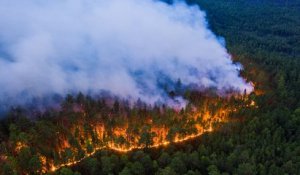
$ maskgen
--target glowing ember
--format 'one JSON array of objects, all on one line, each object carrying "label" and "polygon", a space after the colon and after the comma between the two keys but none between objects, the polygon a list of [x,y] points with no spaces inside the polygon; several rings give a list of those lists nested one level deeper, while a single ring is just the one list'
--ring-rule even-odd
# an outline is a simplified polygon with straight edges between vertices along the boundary
[{"label": "glowing ember", "polygon": [[[198,137],[206,132],[211,132],[218,129],[219,124],[232,120],[231,114],[242,108],[253,108],[258,106],[248,96],[244,96],[225,99],[215,98],[204,98],[196,95],[197,103],[191,104],[184,109],[179,111],[166,108],[152,108],[148,109],[140,108],[136,108],[128,110],[121,109],[125,106],[119,106],[119,111],[109,107],[101,108],[100,112],[96,112],[92,115],[88,112],[90,109],[83,106],[79,112],[73,112],[72,125],[64,116],[58,119],[63,129],[55,132],[56,136],[52,139],[53,143],[49,142],[49,149],[53,150],[53,156],[44,155],[40,152],[36,152],[43,167],[35,172],[39,173],[53,172],[63,167],[77,164],[88,157],[94,155],[97,151],[105,149],[116,151],[122,153],[126,153],[134,150],[148,148],[155,148],[167,146],[173,143],[180,143]],[[18,154],[23,147],[32,146],[24,144],[22,140],[16,142],[14,148],[14,154]]]},{"label": "glowing ember", "polygon": [[[168,138],[168,134],[171,128],[161,127],[152,127],[149,132],[152,133],[156,136],[152,138],[152,144],[147,146],[149,148],[157,148],[162,146],[166,146],[172,143],[178,143],[193,139],[201,135],[206,132],[212,132],[213,130],[212,124],[216,122],[225,122],[227,115],[230,111],[226,110],[221,110],[212,117],[207,111],[202,116],[201,113],[196,113],[192,116],[190,116],[190,121],[201,121],[202,124],[205,123],[205,125],[198,124],[195,122],[194,127],[195,131],[192,133],[184,135],[175,134],[174,139],[170,141]],[[52,164],[49,171],[55,171],[61,168],[61,167],[70,166],[77,164],[86,158],[93,155],[98,151],[104,149],[108,149],[122,153],[126,153],[138,149],[142,149],[146,147],[146,146],[141,144],[137,139],[130,140],[128,136],[128,125],[125,125],[124,128],[119,127],[112,129],[113,136],[126,138],[124,140],[130,144],[122,144],[111,141],[106,145],[100,147],[96,147],[93,151],[84,155],[81,159],[70,161],[69,162],[57,165]],[[104,125],[100,125],[95,127],[99,138],[103,138],[104,134],[107,130],[105,129]]]}]

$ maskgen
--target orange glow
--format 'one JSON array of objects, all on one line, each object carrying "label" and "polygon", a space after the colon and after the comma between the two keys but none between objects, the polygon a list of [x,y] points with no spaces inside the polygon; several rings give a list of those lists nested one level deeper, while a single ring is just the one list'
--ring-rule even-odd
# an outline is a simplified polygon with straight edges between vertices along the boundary
[{"label": "orange glow", "polygon": [[[108,149],[122,153],[126,153],[134,150],[146,148],[142,146],[131,146],[127,148],[119,146],[114,143],[113,143],[106,146],[97,148],[92,152],[88,154],[87,154],[82,158],[78,160],[68,162],[63,164],[57,165],[51,165],[50,171],[53,172],[63,167],[76,165],[77,164],[88,157],[92,156],[93,155],[98,151],[104,149]],[[186,136],[186,137],[181,138],[177,138],[172,142],[176,143],[180,143],[189,140],[193,139],[200,136],[205,132],[212,132],[213,130],[213,129],[210,125],[209,129],[203,132]],[[162,146],[166,146],[170,144],[171,144],[171,142],[164,140],[163,142],[157,143],[154,144],[149,146],[149,148],[157,148]]]},{"label": "orange glow", "polygon": [[[172,142],[170,142],[167,138],[168,133],[170,129],[164,126],[159,127],[157,126],[151,127],[150,132],[155,134],[155,137],[152,138],[152,144],[147,146],[150,148],[157,148],[162,146],[166,146],[172,143],[180,143],[198,137],[204,133],[213,131],[212,122],[221,122],[226,121],[228,111],[222,110],[216,114],[212,117],[207,111],[201,117],[201,113],[195,113],[192,117],[191,115],[191,120],[196,120],[202,117],[201,119],[204,123],[208,123],[208,126],[203,126],[196,122],[194,125],[196,132],[192,134],[182,135],[176,134]],[[119,127],[113,128],[112,132],[114,137],[118,137],[122,136],[129,143],[128,145],[124,144],[118,144],[112,141],[108,142],[108,144],[104,146],[94,148],[94,150],[90,153],[86,153],[84,157],[78,160],[69,161],[69,162],[57,165],[51,164],[49,171],[53,172],[63,167],[67,166],[71,166],[76,164],[88,157],[95,154],[98,151],[104,149],[108,149],[122,153],[131,152],[129,151],[146,148],[138,142],[139,138],[136,138],[132,140],[128,140],[128,132],[127,134],[128,125],[125,125],[123,128]],[[101,140],[105,134],[106,130],[104,125],[97,125],[95,130]],[[62,145],[67,146],[67,142]],[[147,122],[152,124],[152,121]]]},{"label": "orange glow", "polygon": [[[182,115],[179,113],[175,114],[169,124],[158,122],[150,117],[146,118],[136,131],[134,126],[140,121],[133,120],[126,118],[122,119],[124,123],[113,126],[107,126],[103,123],[93,123],[93,130],[100,142],[89,148],[85,142],[92,143],[92,137],[86,136],[83,128],[79,126],[75,126],[78,129],[79,139],[86,141],[80,143],[81,148],[85,153],[83,157],[79,159],[75,159],[75,157],[67,159],[67,163],[56,164],[52,161],[48,161],[47,165],[43,164],[49,171],[53,172],[65,166],[72,166],[93,155],[100,150],[106,149],[116,151],[122,153],[126,153],[135,150],[146,148],[155,148],[167,146],[173,143],[179,143],[196,138],[207,132],[212,132],[217,129],[215,124],[219,123],[228,122],[229,118],[228,119],[229,114],[236,111],[241,107],[257,107],[254,101],[250,101],[247,97],[247,103],[241,106],[231,107],[226,107],[210,110],[212,109],[206,108],[197,111],[196,108],[189,114],[186,113]],[[66,139],[62,143],[63,148],[59,150],[62,152],[66,149],[72,149]],[[185,122],[177,122],[176,128],[172,130],[173,125],[172,121],[179,121],[183,120]],[[72,150],[76,153],[76,148]],[[213,113],[208,111],[214,111]],[[144,139],[142,136],[144,133]]]},{"label": "orange glow", "polygon": [[18,152],[23,148],[28,146],[26,144],[21,142],[17,142],[15,147],[15,151]]}]

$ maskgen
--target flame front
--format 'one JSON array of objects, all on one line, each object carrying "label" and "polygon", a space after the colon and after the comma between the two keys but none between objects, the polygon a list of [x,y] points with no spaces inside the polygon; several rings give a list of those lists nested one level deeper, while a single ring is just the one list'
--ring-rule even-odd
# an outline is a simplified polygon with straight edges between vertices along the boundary
[{"label": "flame front", "polygon": [[[47,135],[52,138],[45,139],[42,133],[36,141],[32,140],[28,140],[23,136],[16,140],[15,145],[11,145],[12,150],[10,155],[0,156],[1,159],[9,161],[7,156],[18,156],[23,149],[34,148],[41,148],[51,150],[52,154],[46,154],[41,150],[37,149],[36,154],[39,158],[42,167],[36,171],[38,174],[42,173],[53,172],[63,167],[77,164],[88,157],[94,155],[97,151],[105,149],[115,151],[120,153],[124,153],[138,149],[163,147],[174,143],[178,143],[193,139],[201,135],[206,132],[211,132],[217,129],[220,123],[228,122],[231,118],[231,114],[236,113],[242,108],[257,108],[255,102],[248,97],[224,99],[220,98],[202,98],[196,96],[196,103],[187,105],[185,109],[178,111],[168,108],[134,108],[130,109],[123,106],[114,105],[118,107],[110,107],[104,104],[96,104],[91,107],[90,103],[84,104],[75,104],[76,110],[67,111],[61,113],[52,129],[49,130],[45,129],[48,132],[53,131],[53,133]],[[39,129],[43,130],[45,126],[41,125]],[[26,134],[21,132],[22,135]]]},{"label": "flame front", "polygon": [[[91,152],[87,153],[81,158],[77,160],[68,161],[68,162],[56,165],[52,164],[50,165],[50,169],[45,168],[43,172],[51,171],[55,171],[63,167],[67,166],[71,166],[77,164],[86,158],[93,155],[98,151],[103,149],[107,149],[115,151],[122,153],[126,153],[137,149],[152,148],[156,148],[164,146],[167,146],[172,143],[178,143],[193,139],[200,136],[206,132],[212,132],[214,124],[227,121],[227,115],[233,110],[226,109],[222,109],[213,115],[208,112],[203,113],[199,112],[189,116],[189,124],[190,130],[183,134],[175,133],[172,138],[170,135],[170,128],[165,126],[158,127],[156,126],[150,127],[148,131],[145,132],[150,135],[149,144],[140,142],[142,136],[136,137],[131,137],[129,131],[129,125],[128,123],[121,127],[110,129],[105,128],[105,126],[101,124],[95,126],[95,130],[97,134],[97,137],[101,140],[106,140],[105,135],[107,135],[107,130],[112,130],[110,140],[105,144],[100,145],[94,148]],[[149,126],[153,126],[153,121],[148,119],[147,123]],[[124,140],[120,142],[111,138],[123,138]],[[85,149],[85,153],[89,151]],[[62,150],[68,148],[62,148]]]}]

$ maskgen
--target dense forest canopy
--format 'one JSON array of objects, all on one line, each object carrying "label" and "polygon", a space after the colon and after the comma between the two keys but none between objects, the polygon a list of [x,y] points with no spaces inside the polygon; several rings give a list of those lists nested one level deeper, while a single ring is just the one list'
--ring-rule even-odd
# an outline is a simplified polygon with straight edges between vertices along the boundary
[{"label": "dense forest canopy", "polygon": [[[300,106],[299,101],[300,96],[299,85],[300,50],[299,43],[300,33],[299,35],[300,25],[300,1],[228,1],[224,2],[216,1],[196,1],[190,0],[189,3],[198,3],[206,10],[212,30],[221,36],[225,36],[228,49],[240,61],[248,68],[247,64],[247,60],[253,61],[262,68],[269,74],[270,84],[273,88],[277,86],[279,92],[285,97],[275,101],[285,104],[294,109]],[[258,76],[255,82],[259,82]]]},{"label": "dense forest canopy", "polygon": [[[181,111],[177,111],[167,108],[148,108],[142,103],[137,103],[137,108],[131,109],[127,107],[125,102],[115,101],[111,106],[100,100],[94,100],[81,94],[75,97],[69,96],[64,100],[62,112],[53,111],[43,114],[38,114],[39,118],[35,121],[28,120],[28,116],[19,109],[12,110],[7,118],[1,121],[0,130],[1,147],[0,168],[1,174],[40,174],[45,163],[45,157],[51,158],[52,164],[58,164],[69,160],[82,158],[86,152],[90,153],[104,141],[109,143],[113,141],[121,145],[126,145],[130,139],[137,144],[144,145],[143,149],[139,149],[124,153],[108,149],[101,150],[74,165],[62,167],[53,172],[48,173],[65,175],[80,174],[112,174],[131,175],[150,174],[173,175],[179,174],[196,175],[207,174],[212,175],[227,174],[250,175],[261,174],[279,175],[286,174],[300,174],[300,46],[300,1],[270,0],[266,1],[248,0],[188,0],[189,4],[199,5],[207,14],[209,26],[217,35],[224,37],[226,41],[226,46],[235,61],[241,62],[245,69],[241,74],[255,84],[256,91],[248,96],[237,98],[224,99],[213,96],[208,97],[202,94],[187,91],[184,95],[201,109],[207,109],[216,116],[224,116],[218,113],[221,109],[231,109],[226,117],[226,122],[205,120],[204,117],[190,118],[193,109],[192,105]],[[175,141],[175,134],[186,135],[197,132],[196,122],[215,126],[214,132],[207,132],[196,138],[182,143],[175,143],[157,148],[150,148],[157,133],[151,131],[147,118],[154,115],[153,123],[158,126],[165,123],[173,127],[169,129],[166,137],[171,143]],[[140,135],[140,140],[136,141],[132,138],[117,137],[122,136],[115,133],[116,137],[104,137],[102,141],[95,137],[95,128],[91,127],[100,119],[105,121],[105,127],[113,127],[122,125],[123,116],[129,116],[126,120],[132,119],[136,126],[125,132],[131,132],[133,136]],[[107,136],[114,135],[112,129],[107,129]],[[143,118],[142,122],[138,122],[139,117]],[[139,128],[144,122],[146,127]],[[52,150],[60,150],[59,154]],[[250,107],[253,100],[255,105]],[[68,145],[74,146],[69,149]]]}]

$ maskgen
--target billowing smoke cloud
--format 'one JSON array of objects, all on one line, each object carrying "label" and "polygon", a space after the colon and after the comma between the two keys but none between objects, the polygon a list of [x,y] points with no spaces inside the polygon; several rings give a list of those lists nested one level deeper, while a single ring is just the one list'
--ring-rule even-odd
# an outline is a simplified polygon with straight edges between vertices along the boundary
[{"label": "billowing smoke cloud", "polygon": [[152,104],[157,101],[166,102],[174,101],[166,96],[166,84],[170,85],[180,79],[183,86],[188,86],[200,89],[213,88],[221,93],[231,88],[241,93],[246,89],[249,93],[253,88],[239,77],[239,66],[232,63],[231,57],[215,35],[208,28],[205,13],[195,6],[189,6],[183,3],[177,3],[170,5],[159,1],[149,0],[53,0],[49,1],[33,0],[0,0],[0,104],[17,103],[24,103],[34,97],[40,98],[55,94],[64,95],[68,93],[82,92],[88,94],[98,94],[104,91],[123,98],[139,99]]}]

